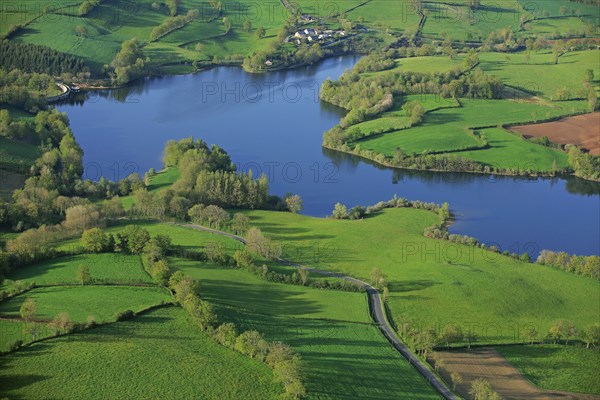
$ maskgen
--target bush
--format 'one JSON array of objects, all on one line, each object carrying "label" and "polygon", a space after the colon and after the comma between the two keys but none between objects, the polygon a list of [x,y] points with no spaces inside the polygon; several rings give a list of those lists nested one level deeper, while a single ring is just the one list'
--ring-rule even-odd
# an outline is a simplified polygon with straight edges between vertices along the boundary
[{"label": "bush", "polygon": [[116,317],[116,321],[124,321],[129,320],[135,317],[135,313],[131,310],[125,310],[125,311],[118,313]]},{"label": "bush", "polygon": [[9,351],[14,351],[22,347],[23,345],[23,341],[21,340],[17,340],[12,343],[11,343],[9,347]]}]

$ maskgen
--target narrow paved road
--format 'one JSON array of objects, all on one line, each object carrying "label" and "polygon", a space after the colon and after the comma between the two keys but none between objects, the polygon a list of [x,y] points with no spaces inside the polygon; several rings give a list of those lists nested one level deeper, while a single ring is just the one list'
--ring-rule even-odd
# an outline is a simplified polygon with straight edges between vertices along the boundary
[{"label": "narrow paved road", "polygon": [[[435,388],[442,397],[448,400],[459,400],[460,398],[453,393],[438,376],[428,369],[424,362],[417,358],[407,346],[399,339],[386,319],[383,304],[378,291],[368,283],[352,277],[339,273],[323,270],[302,265],[287,260],[282,259],[278,260],[296,268],[305,268],[310,272],[342,279],[362,287],[366,290],[368,297],[372,317],[385,337],[392,345],[425,379],[431,385]],[[246,240],[242,237],[229,233],[193,224],[175,224],[177,225],[211,233],[227,237],[240,242],[246,245]]]}]

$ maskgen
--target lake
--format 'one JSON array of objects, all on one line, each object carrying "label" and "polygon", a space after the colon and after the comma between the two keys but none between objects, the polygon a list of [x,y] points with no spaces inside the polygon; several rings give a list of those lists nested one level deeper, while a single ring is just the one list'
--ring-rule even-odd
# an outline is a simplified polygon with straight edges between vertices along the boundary
[{"label": "lake", "polygon": [[161,152],[167,140],[193,136],[226,149],[240,170],[268,174],[273,194],[298,193],[304,200],[304,214],[322,217],[331,213],[335,202],[341,202],[349,206],[368,205],[397,196],[437,203],[448,201],[458,219],[451,229],[455,233],[467,234],[511,252],[536,254],[541,249],[562,250],[583,255],[600,254],[600,185],[573,178],[539,179],[405,171],[384,168],[351,156],[321,148],[322,134],[336,124],[344,111],[318,101],[318,90],[325,79],[339,77],[344,70],[352,68],[358,57],[347,56],[328,59],[316,66],[259,75],[246,73],[238,67],[223,67],[188,75],[147,79],[125,89],[85,93],[56,107],[68,113],[75,136],[85,151],[86,178],[98,179],[101,174],[110,179],[120,179],[132,172],[144,173],[151,167],[162,168]]}]

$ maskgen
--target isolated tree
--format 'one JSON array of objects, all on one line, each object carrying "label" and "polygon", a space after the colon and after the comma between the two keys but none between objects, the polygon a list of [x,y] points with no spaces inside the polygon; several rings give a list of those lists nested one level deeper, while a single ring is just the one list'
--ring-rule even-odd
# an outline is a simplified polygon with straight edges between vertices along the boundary
[{"label": "isolated tree", "polygon": [[592,69],[588,69],[585,71],[584,78],[584,82],[587,83],[592,83],[594,80],[595,75],[594,74],[594,70]]},{"label": "isolated tree", "polygon": [[384,303],[387,303],[388,301],[389,296],[390,292],[388,286],[386,286],[383,288],[383,292],[382,296]]},{"label": "isolated tree", "polygon": [[226,33],[228,33],[231,31],[232,27],[232,23],[229,17],[224,17],[223,20],[223,24],[225,28]]},{"label": "isolated tree", "polygon": [[82,264],[78,267],[76,275],[76,279],[79,284],[83,286],[87,284],[91,281],[91,277],[89,269],[87,266]]},{"label": "isolated tree", "polygon": [[257,38],[261,39],[265,37],[266,33],[266,32],[265,28],[261,27],[260,27],[256,30],[255,34],[257,37]]},{"label": "isolated tree", "polygon": [[243,24],[243,30],[246,32],[250,32],[250,31],[252,28],[252,24],[250,20],[246,19]]},{"label": "isolated tree", "polygon": [[21,318],[22,318],[27,322],[29,322],[36,317],[37,313],[37,305],[36,301],[32,298],[27,298],[23,303],[20,308],[20,312]]},{"label": "isolated tree", "polygon": [[387,283],[387,276],[386,274],[382,272],[380,268],[375,268],[371,271],[370,278],[371,276],[371,281],[374,286],[379,289],[381,289],[385,287]]},{"label": "isolated tree", "polygon": [[108,238],[104,232],[99,228],[93,228],[87,230],[83,232],[81,241],[82,245],[86,251],[93,253],[99,253],[106,249],[108,245]]},{"label": "isolated tree", "polygon": [[289,195],[285,197],[285,202],[287,207],[289,211],[293,213],[297,213],[300,212],[303,206],[303,202],[300,196],[298,195]]},{"label": "isolated tree", "polygon": [[461,375],[457,372],[452,372],[450,376],[452,383],[453,390],[456,390],[456,387],[461,384],[463,383],[463,379]]},{"label": "isolated tree", "polygon": [[500,398],[496,392],[492,388],[489,382],[485,378],[481,378],[472,382],[470,391],[469,392],[474,400],[496,400],[496,399],[500,400]]},{"label": "isolated tree", "polygon": [[77,25],[75,29],[76,35],[82,37],[86,37],[88,36],[88,32],[87,28],[83,25]]},{"label": "isolated tree", "polygon": [[303,267],[300,267],[298,271],[301,283],[305,286],[308,282],[309,278],[309,272],[307,268]]}]

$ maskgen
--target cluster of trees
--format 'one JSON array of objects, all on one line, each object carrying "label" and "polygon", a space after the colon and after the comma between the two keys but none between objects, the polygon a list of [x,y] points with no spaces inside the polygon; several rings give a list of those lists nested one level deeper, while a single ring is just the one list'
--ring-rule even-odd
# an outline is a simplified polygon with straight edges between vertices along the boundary
[{"label": "cluster of trees", "polygon": [[376,51],[364,57],[354,66],[353,70],[358,73],[376,72],[390,69],[396,66],[394,59],[387,54],[381,51]]},{"label": "cluster of trees", "polygon": [[538,264],[551,266],[565,271],[570,272],[600,280],[600,256],[584,256],[570,255],[565,252],[555,252],[548,250],[542,250],[536,261]]},{"label": "cluster of trees", "polygon": [[493,390],[489,382],[485,378],[481,378],[472,382],[471,387],[469,392],[474,400],[501,400],[502,398],[498,393]]},{"label": "cluster of trees", "polygon": [[210,148],[200,139],[194,141],[191,137],[178,142],[172,141],[166,144],[163,160],[166,166],[178,166],[180,173],[180,177],[172,188],[176,195],[187,198],[193,204],[211,204],[223,207],[244,208],[273,208],[284,209],[285,205],[281,199],[275,196],[269,196],[269,185],[265,174],[258,179],[254,179],[251,171],[247,173],[238,173],[227,152],[214,145]]},{"label": "cluster of trees", "polygon": [[582,178],[596,181],[600,181],[600,156],[595,156],[584,152],[576,146],[568,145],[566,149],[568,153],[568,162],[576,175]]},{"label": "cluster of trees", "polygon": [[[29,73],[16,69],[9,71],[0,68],[0,86],[2,89],[0,93],[0,102],[22,108],[32,113],[35,113],[46,108],[46,98],[50,89],[56,88],[56,84],[53,78],[46,74],[40,73]],[[7,113],[2,119],[0,127],[0,135],[10,137],[8,130],[8,124],[6,120],[8,116],[8,110],[2,110]],[[12,128],[17,132],[21,130]]]},{"label": "cluster of trees", "polygon": [[[593,347],[595,348],[600,345],[600,324],[598,323],[587,326],[583,331],[579,331],[572,321],[564,319],[560,319],[553,322],[548,332],[548,337],[552,340],[554,344],[559,344],[563,339],[566,345],[568,345],[570,340],[578,336],[582,342],[585,343],[587,348]],[[528,338],[531,342],[536,341],[538,334],[535,329],[531,329],[527,332]]]},{"label": "cluster of trees", "polygon": [[117,84],[124,84],[143,76],[145,69],[145,64],[147,61],[143,53],[141,43],[135,38],[122,42],[121,48],[114,58],[110,65],[112,69],[112,80]]},{"label": "cluster of trees", "polygon": [[166,19],[158,26],[153,29],[150,34],[151,41],[155,41],[173,31],[177,29],[181,28],[187,24],[195,20],[199,17],[199,11],[195,9],[188,11],[186,15],[174,16]]},{"label": "cluster of trees", "polygon": [[3,39],[0,43],[0,68],[7,70],[19,69],[31,73],[35,72],[40,73],[44,73],[55,76],[59,76],[66,73],[75,75],[88,76],[90,72],[83,59],[64,53],[52,49],[48,47],[38,45],[19,43]]},{"label": "cluster of trees", "polygon": [[102,0],[85,0],[80,4],[79,9],[79,15],[81,16],[85,16],[95,9],[95,8],[101,4]]}]

